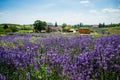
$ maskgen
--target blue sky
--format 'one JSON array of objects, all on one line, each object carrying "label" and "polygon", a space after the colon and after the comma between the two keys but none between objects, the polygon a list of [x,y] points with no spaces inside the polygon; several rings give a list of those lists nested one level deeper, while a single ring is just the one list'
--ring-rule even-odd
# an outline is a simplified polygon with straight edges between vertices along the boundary
[{"label": "blue sky", "polygon": [[96,24],[105,22],[106,24],[113,23],[119,23],[120,21],[120,0],[0,0],[0,23],[9,23],[26,24],[30,24],[34,23],[34,21],[38,19],[41,20],[48,22],[54,23],[56,22],[59,24],[65,23],[73,25],[73,24],[77,24],[81,22],[84,24]]}]

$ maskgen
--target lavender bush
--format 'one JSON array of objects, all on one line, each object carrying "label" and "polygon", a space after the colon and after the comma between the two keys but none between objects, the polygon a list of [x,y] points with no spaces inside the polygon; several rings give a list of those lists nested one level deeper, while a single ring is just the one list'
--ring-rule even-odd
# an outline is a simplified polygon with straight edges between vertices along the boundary
[{"label": "lavender bush", "polygon": [[[63,36],[55,37],[51,37],[51,35],[43,34],[33,34],[27,35],[29,34],[23,35],[19,35],[13,34],[15,35],[4,36],[0,37],[0,79],[3,80],[18,80],[16,79],[25,80],[119,80],[120,78],[120,35],[103,36],[95,38],[92,38],[92,37],[88,35],[78,36],[79,35],[68,37]],[[32,37],[35,37],[34,40],[31,41]]]}]

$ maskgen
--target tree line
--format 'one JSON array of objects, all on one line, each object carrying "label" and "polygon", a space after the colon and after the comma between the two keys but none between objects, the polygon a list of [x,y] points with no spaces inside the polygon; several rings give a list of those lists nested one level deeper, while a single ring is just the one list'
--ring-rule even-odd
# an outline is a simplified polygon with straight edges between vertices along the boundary
[{"label": "tree line", "polygon": [[115,27],[120,27],[120,23],[116,24],[110,23],[112,24],[106,24],[105,26],[105,23],[99,23],[98,27],[100,28],[104,28]]},{"label": "tree line", "polygon": [[[57,27],[60,26],[63,32],[67,32],[71,30],[72,28],[76,29],[74,28],[81,28],[86,27],[84,28],[88,27],[89,28],[93,26],[91,25],[84,25],[84,24],[80,22],[79,24],[73,25],[69,25],[65,23],[61,24],[63,25],[58,25],[56,21],[54,25],[52,23],[49,27],[48,23],[45,21],[39,20],[35,20],[37,21],[34,21],[34,23],[30,25],[28,26],[30,27],[26,27],[26,25],[21,25],[23,26],[16,24],[4,24],[0,24],[0,26],[2,25],[2,27],[0,27],[0,31],[1,32],[17,32],[19,29],[24,30],[33,30],[33,32],[42,32],[44,29],[46,32],[50,32],[50,27],[51,26]],[[111,24],[99,23],[98,26],[99,28],[103,28],[116,27],[120,27],[120,23],[116,24],[112,24],[111,22]],[[19,26],[20,26],[20,28],[16,27]]]},{"label": "tree line", "polygon": [[8,32],[17,32],[18,31],[18,27],[17,29],[16,25],[12,24],[1,24],[4,26],[0,27],[0,31],[1,33]]}]

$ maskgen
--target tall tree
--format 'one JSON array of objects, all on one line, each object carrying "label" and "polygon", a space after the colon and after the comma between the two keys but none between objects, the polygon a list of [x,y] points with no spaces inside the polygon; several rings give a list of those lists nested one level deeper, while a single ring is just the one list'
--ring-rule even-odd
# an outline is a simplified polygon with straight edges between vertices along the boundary
[{"label": "tall tree", "polygon": [[36,20],[33,25],[34,25],[34,28],[35,32],[41,32],[41,30],[46,30],[47,23],[45,21],[37,20]]},{"label": "tall tree", "polygon": [[64,28],[68,25],[65,23],[64,23],[62,24],[62,28]]},{"label": "tall tree", "polygon": [[63,33],[65,31],[65,27],[68,25],[65,23],[64,23],[62,25],[62,29]]},{"label": "tall tree", "polygon": [[55,24],[56,28],[58,26],[56,21]]},{"label": "tall tree", "polygon": [[8,25],[6,24],[4,24],[3,28],[6,29],[8,28]]},{"label": "tall tree", "polygon": [[83,23],[80,22],[80,25],[78,26],[83,27]]},{"label": "tall tree", "polygon": [[99,28],[102,28],[102,24],[100,22],[99,24]]},{"label": "tall tree", "polygon": [[104,29],[106,27],[104,22],[102,26]]}]

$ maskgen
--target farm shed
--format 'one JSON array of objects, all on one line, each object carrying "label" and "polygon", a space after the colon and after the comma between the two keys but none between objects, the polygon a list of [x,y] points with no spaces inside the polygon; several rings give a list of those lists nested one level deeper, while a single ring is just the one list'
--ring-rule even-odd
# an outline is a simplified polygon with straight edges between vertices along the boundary
[{"label": "farm shed", "polygon": [[80,29],[80,28],[76,30],[76,33],[85,34],[89,34],[90,32],[90,30],[88,29]]}]

